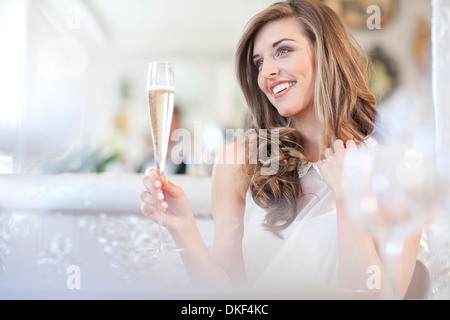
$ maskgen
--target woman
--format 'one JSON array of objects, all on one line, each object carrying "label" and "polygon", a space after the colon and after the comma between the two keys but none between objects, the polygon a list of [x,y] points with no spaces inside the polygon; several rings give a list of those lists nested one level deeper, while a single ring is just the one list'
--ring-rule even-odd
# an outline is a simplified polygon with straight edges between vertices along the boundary
[{"label": "woman", "polygon": [[[293,0],[276,3],[253,18],[241,39],[236,53],[238,78],[252,114],[252,128],[257,132],[264,128],[269,131],[268,140],[257,139],[258,147],[265,148],[273,139],[279,148],[271,156],[276,156],[277,170],[269,174],[263,172],[273,160],[230,164],[229,156],[246,149],[246,143],[236,143],[225,148],[215,165],[212,180],[212,207],[215,226],[214,244],[211,254],[202,240],[183,190],[152,170],[144,179],[146,190],[142,194],[142,213],[157,221],[156,209],[159,202],[166,210],[164,223],[178,246],[184,248],[182,258],[189,275],[197,281],[209,285],[229,287],[244,284],[254,288],[266,290],[305,290],[319,286],[367,290],[368,266],[379,266],[382,276],[384,271],[372,238],[352,224],[343,210],[340,189],[342,166],[346,150],[366,141],[374,133],[376,112],[375,100],[368,88],[368,60],[335,13],[318,0]],[[420,234],[407,242],[404,249],[401,277],[397,283],[391,285],[383,275],[383,286],[393,285],[402,297],[407,289],[414,269]]]}]

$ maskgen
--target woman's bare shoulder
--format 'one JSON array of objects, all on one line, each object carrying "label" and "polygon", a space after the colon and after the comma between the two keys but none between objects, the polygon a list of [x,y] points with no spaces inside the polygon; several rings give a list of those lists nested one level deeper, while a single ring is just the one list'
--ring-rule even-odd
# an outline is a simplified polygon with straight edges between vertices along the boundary
[{"label": "woman's bare shoulder", "polygon": [[249,165],[246,165],[245,157],[245,144],[240,142],[236,142],[226,146],[217,156],[214,166],[212,178],[213,190],[221,190],[229,194],[230,193],[239,198],[244,198],[247,191],[249,178],[247,173],[249,169]]}]

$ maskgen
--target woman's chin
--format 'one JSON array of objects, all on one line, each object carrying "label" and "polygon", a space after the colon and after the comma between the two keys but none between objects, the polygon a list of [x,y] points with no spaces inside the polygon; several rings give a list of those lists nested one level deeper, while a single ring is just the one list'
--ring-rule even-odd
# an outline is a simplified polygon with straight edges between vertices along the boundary
[{"label": "woman's chin", "polygon": [[278,112],[280,116],[285,117],[283,118],[291,117],[293,114],[292,113],[285,110],[279,110],[277,109]]},{"label": "woman's chin", "polygon": [[295,108],[291,106],[289,107],[290,106],[282,108],[278,107],[279,108],[275,107],[275,108],[280,116],[285,117],[285,118],[294,116],[295,114],[294,110]]}]

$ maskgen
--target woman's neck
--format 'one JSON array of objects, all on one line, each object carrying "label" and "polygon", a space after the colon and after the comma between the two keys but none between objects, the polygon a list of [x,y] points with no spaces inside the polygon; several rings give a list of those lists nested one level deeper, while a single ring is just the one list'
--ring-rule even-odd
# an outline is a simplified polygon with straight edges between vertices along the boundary
[{"label": "woman's neck", "polygon": [[306,116],[300,117],[296,117],[294,120],[294,124],[296,128],[299,132],[302,138],[305,151],[306,160],[310,162],[316,162],[320,160],[324,157],[323,153],[326,148],[325,146],[321,128],[314,113],[309,112]]}]

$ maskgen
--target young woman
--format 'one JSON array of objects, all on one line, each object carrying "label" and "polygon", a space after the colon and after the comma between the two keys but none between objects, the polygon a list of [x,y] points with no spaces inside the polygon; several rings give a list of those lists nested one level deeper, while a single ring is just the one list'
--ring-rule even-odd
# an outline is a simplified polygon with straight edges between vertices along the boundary
[{"label": "young woman", "polygon": [[268,163],[230,163],[229,156],[246,149],[246,143],[237,143],[227,146],[215,164],[212,180],[212,207],[215,226],[214,244],[211,253],[202,240],[186,197],[183,190],[152,170],[144,179],[146,190],[142,194],[142,213],[157,221],[156,209],[159,202],[166,210],[163,221],[178,246],[184,248],[182,258],[187,271],[195,281],[211,286],[230,287],[234,285],[245,285],[258,290],[304,292],[312,288],[341,288],[367,290],[368,271],[369,266],[378,266],[383,276],[382,286],[394,286],[402,297],[407,290],[415,264],[420,234],[406,242],[403,254],[401,276],[396,283],[390,283],[386,276],[373,239],[353,224],[344,211],[340,191],[343,160],[347,150],[370,139],[375,130],[376,102],[368,87],[368,59],[334,11],[318,0],[293,0],[274,4],[253,18],[242,37],[237,50],[237,75],[252,115],[252,128],[257,132],[264,128],[269,132],[268,141],[257,140],[261,149],[275,139],[278,147],[276,172],[269,174],[263,172]]}]

